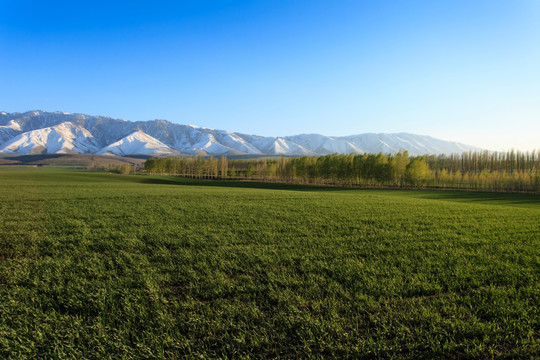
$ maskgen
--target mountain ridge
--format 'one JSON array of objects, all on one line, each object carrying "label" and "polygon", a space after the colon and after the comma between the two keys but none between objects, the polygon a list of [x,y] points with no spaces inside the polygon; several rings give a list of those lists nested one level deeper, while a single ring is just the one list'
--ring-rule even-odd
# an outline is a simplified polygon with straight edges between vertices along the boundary
[{"label": "mountain ridge", "polygon": [[430,136],[405,133],[369,133],[345,136],[328,136],[317,134],[302,134],[279,137],[260,136],[196,126],[179,124],[160,119],[144,121],[132,121],[102,116],[94,116],[86,114],[33,110],[22,113],[18,112],[12,113],[0,112],[0,153],[15,154],[63,153],[131,155],[212,155],[325,155],[335,153],[393,153],[406,150],[412,155],[460,153],[481,148],[456,142],[441,140]]}]

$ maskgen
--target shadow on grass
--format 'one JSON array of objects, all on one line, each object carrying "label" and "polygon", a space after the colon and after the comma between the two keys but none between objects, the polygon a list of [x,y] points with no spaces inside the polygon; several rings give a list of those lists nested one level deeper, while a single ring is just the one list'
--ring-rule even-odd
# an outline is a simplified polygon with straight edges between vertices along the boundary
[{"label": "shadow on grass", "polygon": [[333,191],[356,190],[360,190],[340,187],[321,186],[297,184],[278,183],[257,181],[224,180],[205,180],[182,178],[174,178],[168,177],[166,178],[149,178],[143,179],[140,182],[148,184],[171,185],[181,185],[198,186],[217,187],[240,188],[255,189],[278,190],[301,191]]},{"label": "shadow on grass", "polygon": [[540,194],[514,193],[491,192],[471,191],[424,191],[418,196],[423,198],[462,202],[469,202],[490,204],[497,205],[509,205],[533,207],[540,207]]},{"label": "shadow on grass", "polygon": [[533,207],[540,207],[540,194],[511,193],[493,192],[448,190],[432,189],[415,190],[409,189],[390,189],[354,188],[308,185],[302,184],[294,184],[253,181],[225,180],[206,180],[183,178],[167,177],[159,178],[154,177],[138,179],[141,183],[163,185],[178,185],[237,188],[275,190],[302,191],[327,192],[342,191],[365,191],[390,194],[398,196],[408,196],[416,198],[459,202],[480,203],[496,205],[522,206]]},{"label": "shadow on grass", "polygon": [[51,159],[56,159],[65,157],[69,157],[69,155],[67,154],[35,154],[31,155],[16,155],[6,156],[3,158],[18,161],[23,164],[32,163],[44,160]]}]

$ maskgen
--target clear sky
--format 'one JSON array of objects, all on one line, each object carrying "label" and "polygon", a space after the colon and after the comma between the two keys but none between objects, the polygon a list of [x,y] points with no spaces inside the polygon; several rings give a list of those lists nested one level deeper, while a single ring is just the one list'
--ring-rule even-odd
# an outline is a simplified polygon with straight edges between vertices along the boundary
[{"label": "clear sky", "polygon": [[0,0],[0,110],[9,112],[35,110],[75,112],[134,120],[166,119],[174,122],[260,135],[279,136],[307,133],[330,135],[347,135],[371,132],[409,132],[468,143],[494,150],[540,148],[540,0],[489,0],[363,1],[359,0],[175,1],[50,1]]}]

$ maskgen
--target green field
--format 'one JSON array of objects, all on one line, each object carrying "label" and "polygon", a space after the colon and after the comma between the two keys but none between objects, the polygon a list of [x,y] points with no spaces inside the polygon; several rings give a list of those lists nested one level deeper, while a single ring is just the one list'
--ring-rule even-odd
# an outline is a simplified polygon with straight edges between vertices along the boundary
[{"label": "green field", "polygon": [[530,358],[540,355],[540,195],[498,193],[336,189],[259,183],[191,180],[162,176],[130,175],[44,168],[0,167],[0,358],[318,358]]}]

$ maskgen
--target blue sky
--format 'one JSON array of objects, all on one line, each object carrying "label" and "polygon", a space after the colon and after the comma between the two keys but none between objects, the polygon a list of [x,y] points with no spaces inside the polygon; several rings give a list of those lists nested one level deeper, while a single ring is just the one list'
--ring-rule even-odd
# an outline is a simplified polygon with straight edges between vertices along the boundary
[{"label": "blue sky", "polygon": [[278,136],[308,133],[347,135],[369,132],[412,132],[499,150],[514,148],[528,150],[540,148],[540,0],[349,1],[345,0],[191,1],[0,1],[0,110],[11,112],[33,110],[62,111],[101,115],[134,120],[166,119],[175,122],[254,134]]}]

